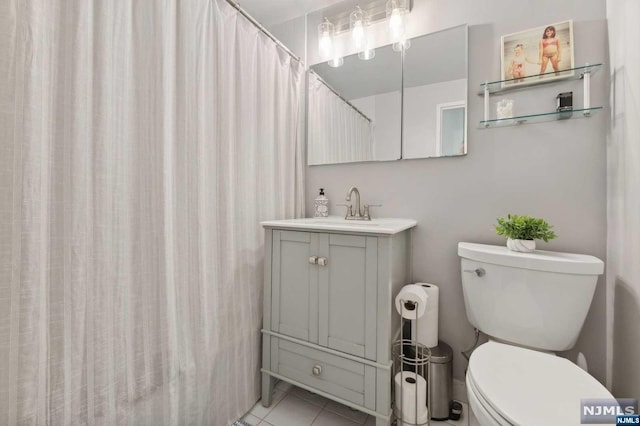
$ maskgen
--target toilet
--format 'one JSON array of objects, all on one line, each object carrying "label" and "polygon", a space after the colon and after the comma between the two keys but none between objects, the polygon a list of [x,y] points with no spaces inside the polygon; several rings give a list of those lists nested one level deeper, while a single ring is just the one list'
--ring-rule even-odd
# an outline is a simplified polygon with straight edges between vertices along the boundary
[{"label": "toilet", "polygon": [[609,399],[613,397],[603,385],[581,368],[567,359],[555,355],[554,352],[568,350],[574,346],[589,309],[596,286],[598,276],[603,273],[604,263],[593,256],[537,250],[531,253],[515,252],[501,246],[459,242],[458,249],[466,314],[471,324],[489,337],[489,341],[475,349],[470,358],[466,376],[467,394],[471,411],[471,425],[491,426],[496,425],[580,425],[580,400],[591,398]]}]

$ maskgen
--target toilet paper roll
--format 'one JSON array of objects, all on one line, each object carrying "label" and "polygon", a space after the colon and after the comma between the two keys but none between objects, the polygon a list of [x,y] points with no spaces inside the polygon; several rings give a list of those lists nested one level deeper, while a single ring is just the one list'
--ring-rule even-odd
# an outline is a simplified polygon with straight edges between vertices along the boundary
[{"label": "toilet paper roll", "polygon": [[416,320],[412,321],[412,340],[416,341],[430,348],[438,345],[438,321],[439,287],[433,284],[425,283],[415,283],[427,295],[428,301],[424,314]]},{"label": "toilet paper roll", "polygon": [[[404,318],[414,320],[423,316],[426,309],[428,298],[427,294],[421,287],[414,284],[404,285],[396,297],[395,302],[397,312]],[[405,302],[403,306],[401,300]]]},{"label": "toilet paper roll", "polygon": [[404,371],[396,374],[394,379],[395,385],[395,400],[396,414],[398,417],[398,426],[402,426],[412,424],[426,424],[429,416],[426,403],[427,393],[427,387],[426,380],[421,376],[413,372]]},{"label": "toilet paper roll", "polygon": [[428,423],[428,419],[429,415],[428,411],[425,411],[424,415],[420,416],[419,417],[417,422],[406,420],[408,421],[403,421],[399,419],[397,420],[396,425],[397,426],[417,426],[415,425],[426,426]]}]

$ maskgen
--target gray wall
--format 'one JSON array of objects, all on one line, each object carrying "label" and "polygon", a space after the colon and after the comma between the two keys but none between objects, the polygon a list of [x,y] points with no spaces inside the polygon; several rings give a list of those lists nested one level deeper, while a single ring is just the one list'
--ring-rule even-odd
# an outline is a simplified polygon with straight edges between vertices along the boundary
[{"label": "gray wall", "polygon": [[274,36],[286,46],[296,55],[304,59],[306,55],[306,39],[305,35],[306,25],[305,16],[300,16],[300,17],[281,23],[271,26],[267,28]]},{"label": "gray wall", "polygon": [[[480,82],[500,76],[500,36],[568,19],[574,20],[575,64],[607,62],[607,36],[604,0],[581,0],[521,2],[494,0],[480,2],[472,0],[414,0],[414,9],[410,16],[413,36],[465,23],[470,24],[468,155],[463,157],[307,167],[307,211],[311,211],[313,197],[318,187],[324,187],[332,206],[332,214],[343,214],[342,210],[333,204],[342,202],[348,188],[353,185],[358,186],[366,203],[382,203],[384,207],[372,210],[375,216],[414,218],[419,222],[413,240],[413,279],[440,285],[440,337],[455,349],[454,376],[463,379],[466,363],[459,352],[472,342],[473,331],[466,320],[456,248],[459,241],[504,244],[491,228],[496,219],[510,212],[543,217],[554,225],[559,238],[547,244],[541,243],[539,248],[590,254],[605,260],[606,232],[606,154],[605,149],[608,113],[604,112],[589,118],[497,129],[478,129],[478,123],[482,118],[483,101],[477,94]],[[573,360],[579,350],[586,355],[590,372],[603,383],[605,378],[605,287],[603,278],[599,283],[584,329],[574,350],[564,355]],[[540,86],[521,92],[509,92],[507,97],[515,99],[515,113],[553,110],[557,93],[574,90],[574,104],[582,103],[582,85],[577,81]],[[608,100],[608,71],[604,70],[592,77],[592,105],[605,105]],[[310,25],[308,50],[314,49],[316,28]],[[502,97],[496,94],[492,99],[492,109]],[[273,29],[278,37],[285,31]]]}]

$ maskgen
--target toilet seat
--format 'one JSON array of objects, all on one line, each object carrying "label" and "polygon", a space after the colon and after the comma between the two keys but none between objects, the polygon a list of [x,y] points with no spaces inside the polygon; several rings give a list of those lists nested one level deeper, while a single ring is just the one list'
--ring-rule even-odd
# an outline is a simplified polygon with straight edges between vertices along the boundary
[{"label": "toilet seat", "polygon": [[532,426],[547,425],[580,425],[580,400],[588,398],[614,398],[595,378],[568,360],[551,354],[491,341],[477,348],[471,356],[467,374],[468,391],[475,404],[482,406],[484,416],[489,416],[490,424]]},{"label": "toilet seat", "polygon": [[512,426],[512,424],[502,417],[502,415],[494,410],[489,403],[480,396],[480,392],[476,388],[472,381],[470,381],[470,375],[467,374],[466,379],[467,392],[469,407],[473,414],[476,421],[475,423],[470,421],[471,426],[476,426],[479,424],[483,426]]}]

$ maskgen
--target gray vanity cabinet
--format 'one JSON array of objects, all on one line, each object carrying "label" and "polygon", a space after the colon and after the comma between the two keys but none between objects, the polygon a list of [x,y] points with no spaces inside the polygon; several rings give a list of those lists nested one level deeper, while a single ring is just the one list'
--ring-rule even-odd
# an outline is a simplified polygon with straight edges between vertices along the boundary
[{"label": "gray vanity cabinet", "polygon": [[390,235],[372,232],[342,232],[331,230],[295,229],[304,219],[287,221],[274,221],[265,223],[265,285],[263,325],[262,404],[269,407],[274,377],[280,379],[375,416],[378,426],[389,425],[391,410],[391,343],[400,327],[393,308],[393,299],[401,287],[408,282],[409,256],[409,231],[404,228]]},{"label": "gray vanity cabinet", "polygon": [[271,267],[272,271],[272,293],[270,302],[272,330],[281,334],[307,341],[318,343],[318,310],[317,297],[318,279],[317,266],[309,264],[309,257],[317,256],[318,248],[318,235],[307,232],[278,230],[273,232],[273,241]]},{"label": "gray vanity cabinet", "polygon": [[377,237],[353,235],[329,234],[318,234],[320,241],[319,251],[327,260],[327,266],[318,266],[319,278],[318,288],[319,324],[319,345],[372,360],[376,360],[376,325],[377,255]]},{"label": "gray vanity cabinet", "polygon": [[288,336],[313,343],[342,352],[375,360],[376,350],[376,326],[377,238],[366,236],[275,230],[273,234],[272,255],[272,281],[271,316],[272,330]]}]

